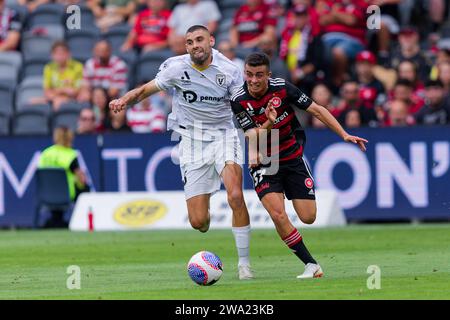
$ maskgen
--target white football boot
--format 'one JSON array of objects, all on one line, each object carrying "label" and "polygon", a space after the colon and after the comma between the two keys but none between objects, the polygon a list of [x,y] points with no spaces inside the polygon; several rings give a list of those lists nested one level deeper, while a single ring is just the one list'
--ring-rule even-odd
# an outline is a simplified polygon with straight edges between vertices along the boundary
[{"label": "white football boot", "polygon": [[297,279],[303,279],[318,278],[322,277],[324,273],[323,272],[319,264],[308,263],[305,267],[303,274],[297,276]]},{"label": "white football boot", "polygon": [[254,277],[249,265],[239,265],[238,268],[239,279],[242,280],[246,280],[253,279],[253,277]]}]

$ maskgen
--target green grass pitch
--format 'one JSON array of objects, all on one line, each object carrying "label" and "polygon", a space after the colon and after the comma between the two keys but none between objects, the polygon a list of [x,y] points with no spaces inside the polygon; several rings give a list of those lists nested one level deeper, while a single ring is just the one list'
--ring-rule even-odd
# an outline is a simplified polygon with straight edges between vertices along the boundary
[{"label": "green grass pitch", "polygon": [[[256,279],[249,281],[238,281],[237,276],[237,257],[231,230],[211,230],[204,235],[193,230],[179,231],[115,232],[74,233],[67,231],[0,231],[0,299],[240,299],[450,299],[450,224],[435,224],[431,225],[380,225],[300,230],[309,249],[322,266],[326,276],[320,279],[297,280],[295,276],[303,272],[303,266],[278,237],[274,230],[253,230],[251,241],[251,260]],[[209,287],[202,287],[195,284],[187,277],[186,264],[193,253],[204,249],[214,252],[220,256],[224,264],[224,273],[219,282]],[[72,265],[80,266],[81,273],[81,289],[68,290],[66,286],[67,268]],[[381,289],[368,290],[366,283],[369,276],[366,269],[371,265],[377,265],[381,271]]]}]

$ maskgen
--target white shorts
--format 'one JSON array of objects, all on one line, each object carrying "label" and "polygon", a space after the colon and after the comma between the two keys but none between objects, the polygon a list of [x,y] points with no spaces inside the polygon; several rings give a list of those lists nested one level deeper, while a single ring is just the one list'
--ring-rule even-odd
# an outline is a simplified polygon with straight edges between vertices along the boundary
[{"label": "white shorts", "polygon": [[179,154],[181,175],[184,183],[184,190],[186,199],[203,194],[213,194],[221,189],[221,174],[227,162],[233,162],[241,165],[243,162],[243,153],[239,137],[235,131],[216,138],[212,141],[207,141],[195,140],[187,136],[182,136],[179,146]]}]

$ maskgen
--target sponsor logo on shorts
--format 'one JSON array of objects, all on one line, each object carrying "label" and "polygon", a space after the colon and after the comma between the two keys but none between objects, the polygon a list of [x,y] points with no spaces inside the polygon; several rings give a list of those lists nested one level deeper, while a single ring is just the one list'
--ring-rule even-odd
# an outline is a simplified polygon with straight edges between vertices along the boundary
[{"label": "sponsor logo on shorts", "polygon": [[114,215],[114,220],[123,225],[130,227],[139,227],[151,224],[159,220],[165,216],[168,210],[165,204],[159,201],[153,200],[137,200],[135,201],[127,202],[115,210]]},{"label": "sponsor logo on shorts", "polygon": [[271,185],[267,182],[262,184],[261,185],[256,187],[256,189],[255,189],[257,193],[260,193],[265,190],[269,188],[270,186]]},{"label": "sponsor logo on shorts", "polygon": [[306,178],[304,182],[306,187],[310,189],[314,188],[313,187],[313,180],[310,178]]}]

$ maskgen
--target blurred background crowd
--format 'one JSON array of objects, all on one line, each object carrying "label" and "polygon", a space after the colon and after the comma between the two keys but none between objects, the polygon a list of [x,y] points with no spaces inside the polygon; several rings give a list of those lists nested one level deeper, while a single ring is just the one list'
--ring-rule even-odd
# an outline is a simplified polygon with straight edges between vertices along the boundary
[{"label": "blurred background crowd", "polygon": [[[206,25],[216,38],[215,47],[243,69],[245,56],[254,51],[263,51],[271,58],[273,77],[286,78],[306,92],[318,103],[327,107],[346,128],[366,126],[377,127],[450,124],[450,1],[440,0],[190,0],[181,1],[161,0],[87,0],[83,1],[17,0],[0,0],[0,135],[50,134],[54,127],[67,126],[79,134],[114,132],[156,133],[165,131],[166,118],[171,108],[170,92],[152,96],[131,108],[126,113],[114,114],[108,110],[108,102],[134,87],[153,79],[161,63],[170,56],[185,54],[184,35],[188,27],[197,24]],[[322,128],[323,124],[303,114],[301,121],[305,127]],[[370,5],[376,5],[380,10],[372,11]]]}]

